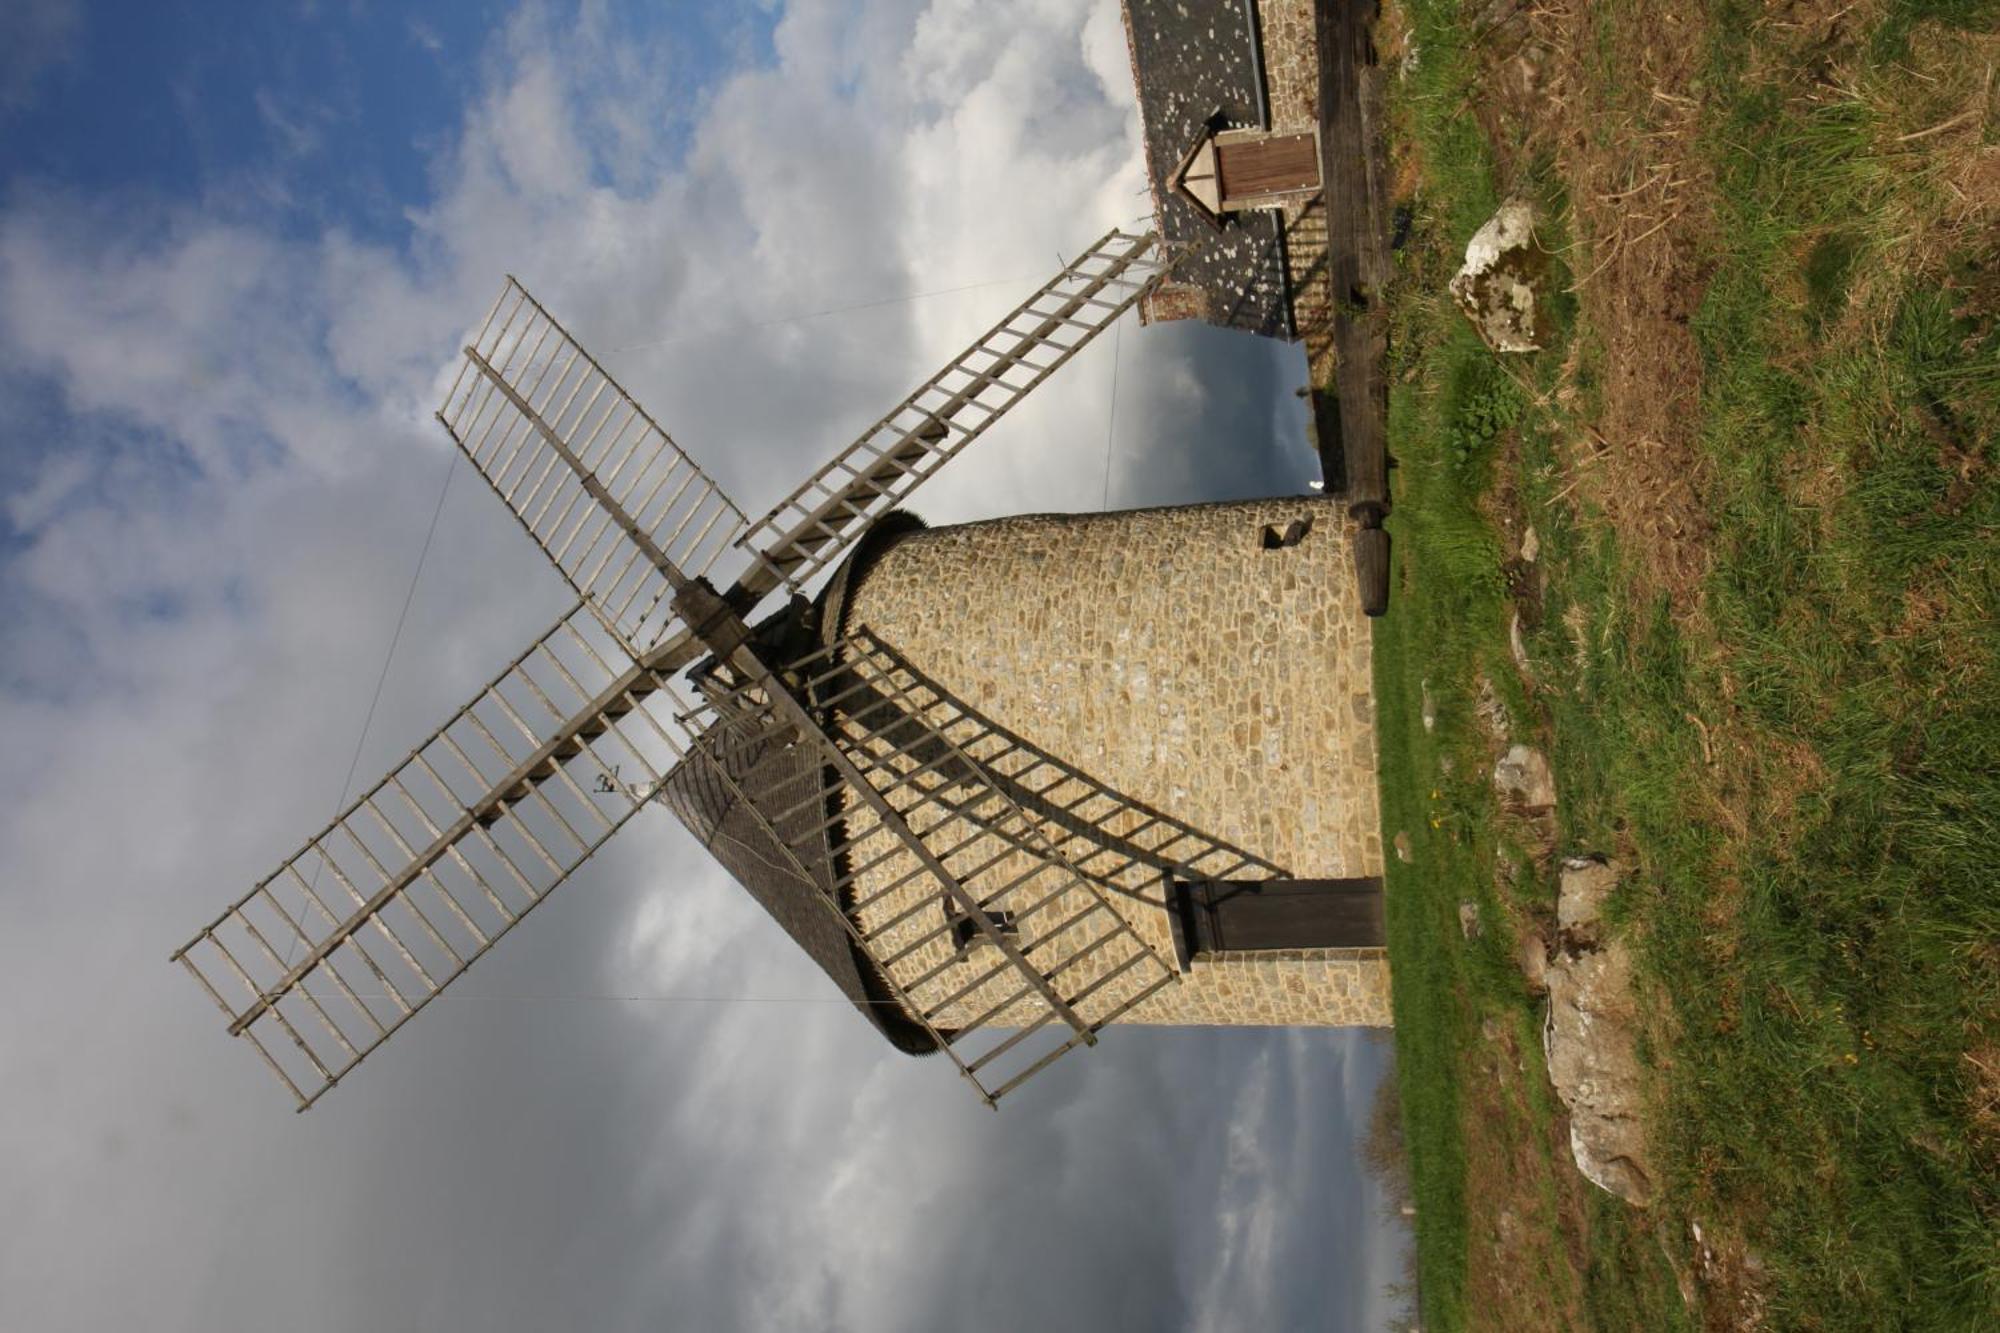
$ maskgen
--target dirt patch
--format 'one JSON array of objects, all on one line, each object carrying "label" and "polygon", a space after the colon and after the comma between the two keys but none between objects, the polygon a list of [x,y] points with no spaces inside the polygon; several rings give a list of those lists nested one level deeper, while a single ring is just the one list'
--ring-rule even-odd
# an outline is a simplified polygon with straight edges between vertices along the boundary
[{"label": "dirt patch", "polygon": [[1683,613],[1698,606],[1710,527],[1705,495],[1708,472],[1697,443],[1702,366],[1690,322],[1706,289],[1710,268],[1705,258],[1716,226],[1712,179],[1694,149],[1698,104],[1684,94],[1701,67],[1703,35],[1697,16],[1680,4],[1647,2],[1607,10],[1578,0],[1550,0],[1532,5],[1492,6],[1480,42],[1485,98],[1477,111],[1499,156],[1503,177],[1523,175],[1538,158],[1552,158],[1570,194],[1568,264],[1583,324],[1591,329],[1599,350],[1596,419],[1583,425],[1563,462],[1571,476],[1566,492],[1604,515],[1634,557],[1644,593],[1665,593]]},{"label": "dirt patch", "polygon": [[[1497,441],[1493,485],[1479,495],[1476,506],[1500,536],[1505,554],[1500,572],[1521,627],[1532,631],[1540,626],[1544,613],[1544,590],[1541,566],[1537,563],[1530,542],[1526,508],[1520,488],[1520,438],[1518,430],[1509,429]],[[1525,663],[1517,660],[1517,668],[1531,690],[1534,684]]]},{"label": "dirt patch", "polygon": [[1476,504],[1482,515],[1489,520],[1500,535],[1509,560],[1519,559],[1527,526],[1527,514],[1519,483],[1520,435],[1518,429],[1508,428],[1495,439],[1491,486],[1479,495]]},{"label": "dirt patch", "polygon": [[1908,688],[1921,692],[1933,701],[1950,696],[1969,699],[1979,697],[1992,664],[1986,642],[1989,631],[1985,609],[1958,594],[1959,572],[1951,562],[1940,557],[1913,575],[1903,591],[1900,616],[1884,637],[1888,642],[1925,644],[1929,649],[1928,666],[1921,678],[1908,682]]},{"label": "dirt patch", "polygon": [[1467,1306],[1476,1313],[1475,1326],[1512,1330],[1589,1328],[1582,1304],[1581,1277],[1588,1265],[1588,1214],[1584,1191],[1592,1188],[1568,1168],[1567,1121],[1559,1114],[1551,1118],[1545,1138],[1533,1130],[1537,1116],[1525,1089],[1530,1070],[1513,1026],[1491,1018],[1483,1025],[1478,1078],[1469,1081],[1464,1106],[1468,1207]]},{"label": "dirt patch", "polygon": [[1748,1333],[1765,1327],[1765,1267],[1760,1257],[1738,1236],[1703,1229],[1698,1221],[1689,1227],[1693,1244],[1692,1286],[1704,1333]]}]

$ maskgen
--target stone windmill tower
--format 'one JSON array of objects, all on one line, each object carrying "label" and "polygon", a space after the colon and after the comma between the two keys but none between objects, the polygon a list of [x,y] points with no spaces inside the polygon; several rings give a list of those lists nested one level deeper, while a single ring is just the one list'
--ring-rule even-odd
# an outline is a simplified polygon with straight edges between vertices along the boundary
[{"label": "stone windmill tower", "polygon": [[1111,232],[754,524],[512,279],[471,344],[438,418],[578,593],[566,615],[365,795],[174,954],[304,1109],[331,1088],[548,896],[635,812],[665,804],[900,1050],[945,1053],[989,1104],[1111,1023],[1385,1024],[1389,1021],[1366,638],[1335,503],[1311,497],[1094,515],[1033,516],[933,530],[897,506],[910,492],[1151,290],[1171,265],[1152,237]]}]

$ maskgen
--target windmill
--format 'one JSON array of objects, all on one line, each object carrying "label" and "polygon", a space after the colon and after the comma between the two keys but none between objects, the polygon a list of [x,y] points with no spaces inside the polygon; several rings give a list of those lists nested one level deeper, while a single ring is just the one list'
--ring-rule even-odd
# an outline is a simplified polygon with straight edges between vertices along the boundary
[{"label": "windmill", "polygon": [[[577,593],[556,623],[350,807],[174,953],[303,1110],[314,1104],[538,906],[642,807],[667,805],[902,1050],[945,1053],[989,1106],[1060,1056],[1176,987],[1200,946],[1244,949],[1301,886],[1343,923],[1326,940],[1364,953],[1379,942],[1379,881],[1293,881],[1281,865],[1128,798],[969,702],[851,611],[870,594],[865,569],[921,524],[896,506],[1155,287],[1175,259],[1151,235],[1112,230],[753,523],[513,278],[469,344],[438,420]],[[1240,914],[1246,887],[1263,917]]]}]

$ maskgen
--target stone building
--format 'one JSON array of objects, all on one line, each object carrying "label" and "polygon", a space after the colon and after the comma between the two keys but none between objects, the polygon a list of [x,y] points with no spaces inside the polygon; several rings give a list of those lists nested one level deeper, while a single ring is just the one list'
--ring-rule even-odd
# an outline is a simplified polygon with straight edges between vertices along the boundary
[{"label": "stone building", "polygon": [[1144,151],[1157,230],[1167,241],[1200,247],[1140,308],[1147,321],[1192,318],[1272,337],[1308,340],[1327,323],[1331,309],[1326,260],[1327,226],[1321,186],[1320,71],[1313,0],[1123,0],[1123,12],[1144,134]]},{"label": "stone building", "polygon": [[[922,839],[1043,973],[1070,968],[1085,1019],[1159,1024],[1384,1025],[1390,1023],[1369,630],[1353,591],[1346,519],[1337,503],[1310,496],[1102,514],[1036,515],[934,529],[899,511],[878,522],[831,579],[807,620],[823,641],[860,640],[893,664],[893,694],[937,730],[931,753],[912,745],[908,764],[941,775],[925,798],[967,813],[931,823]],[[899,1049],[922,1054],[960,1025],[1023,1027],[1042,1010],[977,931],[954,928],[954,904],[901,845],[842,825],[862,813],[852,792],[802,764],[800,749],[765,748],[730,759],[729,791],[689,765],[670,779],[664,800]],[[951,807],[954,764],[977,760],[1027,813],[1076,880],[1042,880],[1046,858],[1021,835],[981,841],[970,799]],[[775,827],[778,840],[816,852],[791,859],[742,807],[744,798],[820,837]],[[869,705],[827,709],[854,736],[867,729]],[[857,928],[850,934],[824,905],[831,893]],[[1057,923],[1085,922],[1056,940]]]}]

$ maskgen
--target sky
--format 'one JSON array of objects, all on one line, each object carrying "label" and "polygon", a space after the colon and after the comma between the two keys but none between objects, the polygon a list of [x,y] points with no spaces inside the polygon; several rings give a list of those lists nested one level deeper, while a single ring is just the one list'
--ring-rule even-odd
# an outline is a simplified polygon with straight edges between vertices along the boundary
[{"label": "sky", "polygon": [[[567,604],[562,583],[431,421],[457,346],[513,272],[753,515],[1105,230],[1146,214],[1138,123],[1116,0],[801,0],[797,3],[155,3],[11,0],[0,12],[0,1019],[0,1323],[11,1329],[1367,1329],[1381,1326],[1404,1245],[1354,1152],[1390,1047],[1359,1031],[1115,1030],[989,1113],[939,1061],[898,1056],[665,813],[644,812],[494,954],[304,1117],[167,956],[498,670]],[[1299,492],[1316,473],[1294,391],[1306,377],[1298,349],[1217,330],[1126,320],[927,486],[912,506],[932,521]]]}]

